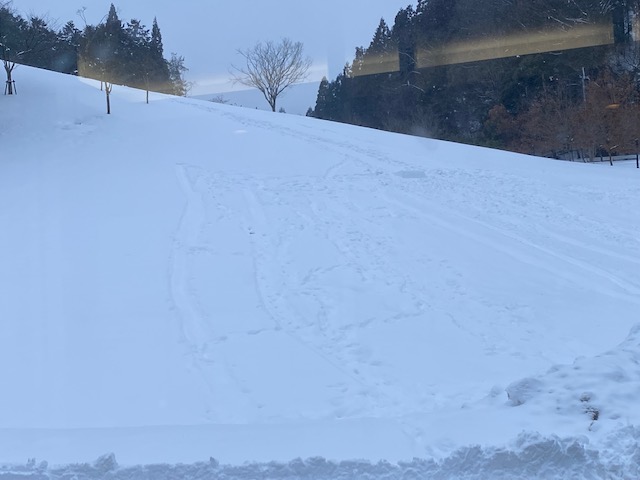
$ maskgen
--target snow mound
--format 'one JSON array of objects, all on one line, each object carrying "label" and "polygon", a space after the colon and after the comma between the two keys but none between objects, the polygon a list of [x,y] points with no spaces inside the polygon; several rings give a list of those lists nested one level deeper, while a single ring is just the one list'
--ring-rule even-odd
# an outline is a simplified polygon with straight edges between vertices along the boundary
[{"label": "snow mound", "polygon": [[540,380],[533,378],[526,378],[513,383],[506,388],[507,395],[510,401],[513,406],[519,406],[536,397],[542,390],[544,385]]},{"label": "snow mound", "polygon": [[[640,450],[622,447],[616,459],[606,458],[590,446],[586,438],[560,438],[556,436],[544,437],[538,434],[522,434],[507,448],[471,446],[458,449],[449,456],[441,460],[415,458],[410,461],[391,463],[386,461],[372,462],[364,460],[333,461],[322,457],[298,458],[288,462],[248,463],[241,465],[223,465],[212,457],[209,461],[190,464],[161,464],[118,467],[113,454],[105,455],[92,464],[80,464],[51,467],[45,461],[38,464],[32,459],[24,466],[0,466],[0,479],[62,480],[72,478],[78,480],[96,480],[107,478],[114,480],[158,480],[171,479],[196,480],[213,478],[228,480],[246,480],[259,478],[266,480],[298,480],[302,479],[327,480],[373,479],[392,480],[444,479],[477,480],[489,478],[496,480],[507,479],[577,478],[584,479],[627,479],[640,477]],[[636,445],[640,440],[640,429],[629,428],[616,433],[612,438],[623,438]]]},{"label": "snow mound", "polygon": [[637,425],[640,420],[640,409],[629,407],[640,398],[640,324],[636,324],[631,330],[627,338],[619,346],[600,355],[591,358],[579,357],[570,365],[557,365],[550,368],[547,373],[538,377],[529,377],[513,383],[506,388],[510,404],[515,407],[527,404],[539,414],[559,416],[585,426],[590,431],[596,432],[602,429],[609,433],[631,425]]}]

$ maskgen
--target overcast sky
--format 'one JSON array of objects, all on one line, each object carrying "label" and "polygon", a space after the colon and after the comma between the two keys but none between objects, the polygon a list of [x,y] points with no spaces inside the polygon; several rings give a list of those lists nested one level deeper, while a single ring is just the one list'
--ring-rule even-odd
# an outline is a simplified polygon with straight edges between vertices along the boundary
[{"label": "overcast sky", "polygon": [[[315,61],[310,80],[320,80],[322,76],[335,77],[347,61],[351,61],[356,46],[369,44],[381,16],[391,25],[398,10],[413,2],[409,0],[325,0],[321,3],[307,0],[182,0],[169,2],[165,0],[114,0],[122,21],[138,18],[149,27],[156,15],[163,35],[166,56],[174,51],[185,57],[186,66],[190,69],[187,79],[196,83],[191,91],[194,95],[229,91],[231,87],[228,78],[229,64],[242,62],[235,50],[251,46],[258,41],[286,37],[304,43],[306,53]],[[84,24],[76,12],[85,6],[88,23],[97,24],[109,10],[110,0],[13,0],[13,6],[23,14],[34,13],[40,15],[48,13],[60,26],[72,19],[80,29]]]}]

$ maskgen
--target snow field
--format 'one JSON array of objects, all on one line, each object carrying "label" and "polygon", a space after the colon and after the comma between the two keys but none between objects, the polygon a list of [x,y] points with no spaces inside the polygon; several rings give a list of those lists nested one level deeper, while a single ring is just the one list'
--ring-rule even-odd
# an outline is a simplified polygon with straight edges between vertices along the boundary
[{"label": "snow field", "polygon": [[[0,373],[11,393],[0,397],[0,460],[13,465],[33,456],[58,464],[88,462],[109,451],[122,463],[114,478],[141,475],[139,463],[183,463],[183,478],[199,478],[199,471],[214,468],[229,478],[244,478],[269,468],[269,478],[289,478],[298,467],[310,478],[342,478],[350,468],[381,478],[410,478],[410,474],[482,479],[482,472],[518,479],[513,472],[567,472],[569,476],[632,475],[637,437],[638,333],[635,323],[640,302],[640,213],[633,206],[640,194],[636,170],[561,162],[190,100],[155,95],[147,106],[142,92],[115,87],[112,117],[102,114],[104,100],[93,82],[20,67],[20,96],[0,98],[2,156],[0,163],[0,283],[5,293],[0,299]],[[194,463],[212,456],[225,466],[251,461],[244,468]],[[41,474],[60,479],[71,466]],[[322,459],[286,463],[297,457]]]}]

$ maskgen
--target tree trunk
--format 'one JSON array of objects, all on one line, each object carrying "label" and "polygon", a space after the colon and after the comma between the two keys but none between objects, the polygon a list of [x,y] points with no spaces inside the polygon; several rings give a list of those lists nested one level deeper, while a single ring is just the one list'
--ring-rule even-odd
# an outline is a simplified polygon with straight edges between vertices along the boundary
[{"label": "tree trunk", "polygon": [[113,86],[113,84],[105,82],[104,85],[104,89],[106,96],[107,110],[107,114],[111,114],[110,99],[110,94],[112,90]]},{"label": "tree trunk", "polygon": [[12,78],[12,72],[15,66],[15,63],[9,62],[5,60],[4,62],[4,66],[6,73],[7,79],[6,83],[5,94],[12,95],[14,94],[14,82]]}]

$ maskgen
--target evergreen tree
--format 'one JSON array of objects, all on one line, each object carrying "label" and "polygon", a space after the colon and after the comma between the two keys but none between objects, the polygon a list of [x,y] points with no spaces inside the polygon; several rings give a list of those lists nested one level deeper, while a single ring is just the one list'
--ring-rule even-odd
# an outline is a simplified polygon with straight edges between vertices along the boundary
[{"label": "evergreen tree", "polygon": [[342,73],[338,75],[334,81],[329,82],[325,77],[320,85],[314,115],[317,118],[342,122],[347,122],[351,120],[351,113],[350,115],[351,106],[347,84],[349,80],[349,69],[347,65]]},{"label": "evergreen tree", "polygon": [[313,116],[323,119],[330,119],[327,113],[328,110],[330,91],[328,78],[323,77],[320,83],[317,96],[315,110],[314,108]]},{"label": "evergreen tree", "polygon": [[6,93],[14,93],[13,70],[18,63],[94,78],[109,83],[116,83],[168,93],[185,94],[188,86],[183,77],[185,71],[184,58],[176,55],[170,64],[163,56],[162,34],[155,18],[151,32],[140,20],[134,19],[124,25],[119,18],[115,5],[111,4],[105,21],[95,26],[87,24],[83,31],[78,30],[72,20],[68,22],[57,32],[50,28],[45,18],[32,15],[26,20],[9,8],[9,4],[0,0],[0,59],[7,75]]},{"label": "evergreen tree", "polygon": [[414,26],[415,16],[415,12],[411,6],[399,11],[395,18],[393,29],[391,35],[393,42],[397,45],[399,61],[399,69],[402,74],[407,74],[415,70],[416,66],[416,36]]},{"label": "evergreen tree", "polygon": [[125,84],[138,88],[144,88],[145,84],[144,71],[143,65],[147,60],[150,55],[150,35],[148,30],[138,19],[131,19],[124,28],[123,42],[121,56],[121,67],[124,71],[123,80]]},{"label": "evergreen tree", "polygon": [[152,28],[151,37],[151,46],[150,44],[152,55],[161,58],[164,56],[163,49],[163,44],[162,37],[160,29],[158,25],[157,18],[154,17]]},{"label": "evergreen tree", "polygon": [[65,25],[58,33],[57,38],[56,54],[52,66],[55,71],[59,71],[63,73],[76,74],[78,70],[78,59],[82,37],[82,32],[76,28],[73,21],[69,21]]},{"label": "evergreen tree", "polygon": [[111,4],[109,12],[104,26],[99,27],[99,45],[98,45],[103,78],[100,79],[113,83],[125,83],[125,73],[126,65],[123,65],[121,61],[124,56],[125,46],[125,37],[123,25],[118,16],[114,4]]},{"label": "evergreen tree", "polygon": [[49,28],[45,19],[38,16],[32,15],[22,24],[21,41],[21,63],[48,69],[52,69],[52,63],[53,57],[51,54],[57,42],[57,37],[55,32]]},{"label": "evergreen tree", "polygon": [[123,83],[121,78],[122,70],[119,60],[123,47],[124,34],[122,24],[118,17],[115,7],[112,3],[105,22],[95,27],[89,25],[85,29],[81,49],[80,74],[106,82],[115,83]]},{"label": "evergreen tree", "polygon": [[[517,144],[512,135],[522,135],[521,129],[508,129],[509,120],[529,110],[549,82],[558,82],[566,86],[566,99],[573,102],[581,95],[580,76],[584,66],[595,76],[598,70],[612,61],[614,49],[608,45],[574,49],[572,41],[588,38],[583,33],[591,25],[611,24],[617,40],[625,42],[618,47],[618,58],[624,45],[624,71],[636,71],[635,49],[629,47],[631,20],[640,14],[637,0],[541,0],[533,2],[517,0],[418,0],[415,9],[410,6],[399,11],[389,32],[385,21],[380,21],[367,48],[356,47],[352,75],[341,75],[334,81],[321,83],[314,113],[318,117],[404,132],[425,132],[446,139],[469,142],[488,141],[495,145],[499,142]],[[542,44],[548,35],[549,47],[563,50],[540,53],[517,53],[517,48],[531,49],[526,39],[531,38]],[[397,52],[399,58],[396,71],[380,67],[386,52]],[[565,44],[553,40],[561,35],[567,38]],[[512,57],[503,57],[504,52],[515,51]],[[473,59],[477,52],[485,58]],[[504,39],[505,44],[491,45]],[[515,49],[509,44],[515,39]]]},{"label": "evergreen tree", "polygon": [[352,66],[354,76],[364,75],[366,66],[365,61],[366,49],[362,47],[356,47],[354,60]]},{"label": "evergreen tree", "polygon": [[613,26],[614,41],[617,43],[624,43],[628,41],[631,35],[631,30],[632,22],[630,16],[631,12],[626,0],[610,0],[610,4]]},{"label": "evergreen tree", "polygon": [[117,11],[113,3],[111,3],[110,6],[109,12],[108,12],[105,24],[106,29],[113,34],[117,35],[119,31],[122,27],[122,23],[120,21],[118,16]]},{"label": "evergreen tree", "polygon": [[391,32],[384,19],[381,19],[370,44],[367,49],[356,49],[356,58],[353,63],[358,65],[353,68],[358,71],[358,75],[368,75],[396,71],[397,69],[397,55],[392,40]]},{"label": "evergreen tree", "polygon": [[180,96],[186,96],[189,88],[188,82],[184,78],[184,74],[189,70],[184,64],[184,57],[176,54],[177,53],[171,53],[171,58],[168,63],[169,78],[172,86],[172,94]]},{"label": "evergreen tree", "polygon": [[147,88],[164,93],[173,93],[173,88],[168,63],[164,58],[164,53],[162,35],[156,18],[154,18],[151,32],[150,49],[149,56],[144,66],[146,70]]},{"label": "evergreen tree", "polygon": [[384,18],[381,18],[373,38],[367,50],[367,53],[378,54],[387,52],[391,45],[391,34],[390,30],[385,21]]},{"label": "evergreen tree", "polygon": [[87,26],[82,36],[80,51],[82,56],[80,74],[102,80],[146,89],[147,93],[151,90],[166,93],[186,94],[187,85],[182,76],[186,70],[183,57],[175,56],[171,64],[163,58],[162,36],[156,18],[150,31],[139,19],[133,19],[124,26],[118,16],[115,6],[112,3],[105,22],[96,27]]}]

